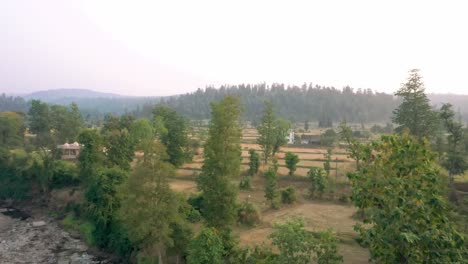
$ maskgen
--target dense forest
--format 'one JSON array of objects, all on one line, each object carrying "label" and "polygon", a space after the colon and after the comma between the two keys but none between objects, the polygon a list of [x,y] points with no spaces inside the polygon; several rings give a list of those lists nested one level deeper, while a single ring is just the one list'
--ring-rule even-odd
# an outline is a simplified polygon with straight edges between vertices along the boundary
[{"label": "dense forest", "polygon": [[[235,95],[241,98],[244,114],[242,119],[252,121],[259,121],[265,101],[271,101],[275,106],[275,114],[284,119],[292,121],[329,121],[336,122],[344,120],[357,123],[376,122],[390,122],[391,112],[399,103],[398,98],[390,94],[375,92],[369,89],[354,89],[348,86],[341,89],[309,84],[287,86],[283,84],[256,84],[225,85],[218,87],[209,87],[190,93],[165,97],[132,97],[101,93],[86,90],[66,89],[46,91],[36,93],[22,97],[8,96],[3,93],[0,97],[0,111],[10,111],[27,112],[30,106],[30,100],[37,99],[51,104],[68,105],[74,102],[80,107],[84,118],[87,122],[102,120],[108,114],[119,115],[130,113],[137,117],[150,117],[155,104],[162,103],[172,108],[187,118],[197,120],[210,118],[210,103],[221,100],[225,95]],[[451,103],[457,113],[464,121],[468,121],[468,96],[464,95],[442,94],[429,94],[428,97],[434,107],[440,107],[441,103]]]},{"label": "dense forest", "polygon": [[240,97],[244,108],[244,118],[251,121],[257,121],[261,118],[264,101],[271,101],[275,106],[276,113],[279,117],[293,121],[330,119],[334,121],[347,120],[351,122],[376,122],[389,120],[391,111],[398,103],[392,95],[374,92],[369,89],[364,90],[360,89],[355,90],[349,87],[345,87],[341,90],[331,87],[324,87],[316,85],[288,86],[281,84],[273,84],[269,86],[265,84],[247,85],[228,85],[217,88],[211,87],[176,97],[161,99],[163,103],[192,119],[208,119],[210,114],[210,102],[221,100],[224,96],[233,95]]}]

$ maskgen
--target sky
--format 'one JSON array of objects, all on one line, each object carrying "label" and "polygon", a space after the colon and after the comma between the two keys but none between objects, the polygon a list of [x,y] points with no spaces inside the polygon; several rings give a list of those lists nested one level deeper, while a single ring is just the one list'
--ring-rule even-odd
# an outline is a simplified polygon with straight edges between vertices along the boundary
[{"label": "sky", "polygon": [[406,79],[411,68],[419,68],[423,76],[427,92],[468,94],[468,21],[466,1],[424,1],[408,0],[378,1],[346,0],[308,1],[240,0],[234,1],[212,0],[182,1],[130,0],[16,0],[12,1],[0,1],[0,92],[22,94],[40,90],[67,88],[77,88],[131,95],[169,95],[185,93],[209,86],[246,83],[280,83],[300,85],[304,82],[340,88],[347,85],[356,88],[368,88],[389,93],[395,92]]}]

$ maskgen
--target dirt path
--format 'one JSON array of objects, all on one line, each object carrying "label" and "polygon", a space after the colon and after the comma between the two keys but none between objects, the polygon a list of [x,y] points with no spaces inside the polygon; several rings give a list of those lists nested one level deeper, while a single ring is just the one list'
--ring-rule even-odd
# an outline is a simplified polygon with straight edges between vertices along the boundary
[{"label": "dirt path", "polygon": [[72,237],[69,233],[64,231],[52,220],[45,217],[35,218],[33,217],[23,220],[4,215],[7,210],[4,208],[0,208],[0,264],[30,263],[43,263],[76,264],[103,263],[107,263],[106,261],[98,260],[93,256],[87,253],[88,247],[80,240]]}]

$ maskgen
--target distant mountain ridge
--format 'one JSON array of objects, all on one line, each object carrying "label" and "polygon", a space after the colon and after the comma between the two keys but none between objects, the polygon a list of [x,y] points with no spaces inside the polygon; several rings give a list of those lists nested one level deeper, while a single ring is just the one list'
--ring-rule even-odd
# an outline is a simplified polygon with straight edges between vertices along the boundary
[{"label": "distant mountain ridge", "polygon": [[66,98],[81,98],[79,99],[88,98],[111,98],[126,97],[130,97],[117,94],[100,92],[87,89],[51,89],[53,90],[48,90],[33,92],[33,93],[21,96],[26,100],[35,99],[48,102],[52,102],[56,100],[60,100]]}]

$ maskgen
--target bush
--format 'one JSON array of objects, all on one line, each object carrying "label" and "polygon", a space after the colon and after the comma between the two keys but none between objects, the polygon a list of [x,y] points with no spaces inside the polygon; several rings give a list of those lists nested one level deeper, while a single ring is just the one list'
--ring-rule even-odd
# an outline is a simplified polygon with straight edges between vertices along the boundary
[{"label": "bush", "polygon": [[240,182],[239,184],[239,188],[243,190],[250,190],[251,188],[251,177],[249,176],[245,177],[243,177]]},{"label": "bush", "polygon": [[56,161],[55,166],[52,178],[51,184],[51,188],[59,188],[71,186],[75,186],[79,185],[80,182],[76,165],[74,163],[63,161]]},{"label": "bush", "polygon": [[254,226],[260,222],[260,213],[259,213],[257,208],[251,203],[247,201],[244,201],[240,206],[238,210],[238,222],[244,225],[249,226]]},{"label": "bush", "polygon": [[200,214],[201,215],[203,216],[203,212],[202,211],[204,198],[203,197],[201,194],[194,194],[196,195],[192,195],[187,199],[188,204],[192,206],[194,210],[198,211]]},{"label": "bush", "polygon": [[195,223],[200,221],[202,217],[201,212],[192,207],[189,209],[186,216],[188,221],[192,223]]},{"label": "bush", "polygon": [[28,198],[31,187],[30,170],[28,164],[29,158],[26,153],[22,152],[14,152],[10,153],[7,149],[0,148],[0,199],[16,199],[20,200]]},{"label": "bush", "polygon": [[296,195],[296,191],[294,187],[290,186],[281,190],[281,199],[282,203],[289,204],[290,204],[294,203],[297,199]]},{"label": "bush", "polygon": [[91,246],[95,244],[95,240],[93,235],[95,228],[95,226],[91,223],[82,221],[74,216],[74,214],[68,214],[62,221],[62,225],[64,226],[65,230],[78,232],[82,235],[86,244]]}]

